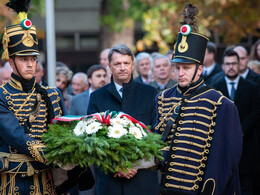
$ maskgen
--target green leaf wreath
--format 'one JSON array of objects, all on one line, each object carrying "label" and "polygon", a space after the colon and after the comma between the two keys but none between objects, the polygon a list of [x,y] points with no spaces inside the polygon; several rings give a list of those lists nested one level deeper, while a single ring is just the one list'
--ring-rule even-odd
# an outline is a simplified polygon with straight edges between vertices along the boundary
[{"label": "green leaf wreath", "polygon": [[157,134],[148,132],[147,127],[130,116],[124,113],[108,112],[102,113],[98,113],[81,118],[79,121],[67,120],[65,122],[63,117],[57,118],[58,122],[49,126],[48,132],[43,135],[43,139],[46,143],[45,156],[48,160],[48,164],[55,163],[53,164],[61,163],[63,166],[71,164],[78,164],[81,166],[90,166],[95,163],[105,172],[117,172],[121,169],[132,168],[134,163],[141,159],[149,160],[154,157],[163,160],[161,149],[165,146],[165,142],[161,141],[161,136]]}]

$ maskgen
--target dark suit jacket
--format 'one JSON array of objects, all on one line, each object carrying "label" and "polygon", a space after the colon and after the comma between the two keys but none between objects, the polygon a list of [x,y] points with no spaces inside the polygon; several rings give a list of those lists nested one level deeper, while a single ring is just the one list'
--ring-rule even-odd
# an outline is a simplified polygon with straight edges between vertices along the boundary
[{"label": "dark suit jacket", "polygon": [[[257,134],[258,129],[259,131],[260,112],[260,108],[259,104],[260,102],[256,84],[250,81],[244,79],[240,77],[237,89],[235,94],[235,98],[234,102],[238,109],[241,124],[243,133],[243,150],[241,160],[239,166],[239,171],[246,173],[251,173],[255,171],[256,163],[256,159],[258,152],[257,147],[255,141]],[[229,96],[225,79],[224,80],[224,76],[220,81],[213,86],[217,90],[221,91],[226,97],[230,97]]]},{"label": "dark suit jacket", "polygon": [[[88,114],[90,114],[98,112],[102,112],[107,110],[114,111],[121,111],[126,113],[147,125],[153,125],[155,118],[155,97],[157,93],[156,89],[148,85],[135,82],[132,78],[129,83],[123,84],[123,98],[121,98],[116,89],[113,79],[112,78],[111,83],[93,92],[90,97],[89,105],[88,110]],[[97,190],[97,194],[116,195],[158,195],[159,193],[159,184],[157,175],[157,171],[153,171],[148,169],[139,169],[137,173],[134,177],[130,179],[120,178],[114,178],[112,173],[106,174],[99,170],[98,173]]]},{"label": "dark suit jacket", "polygon": [[215,75],[220,72],[222,71],[222,69],[220,65],[216,63],[216,64],[213,70],[210,74],[205,77],[203,77],[204,81],[207,85],[210,85],[214,76]]},{"label": "dark suit jacket", "polygon": [[137,82],[144,83],[140,75],[139,76],[135,78],[136,83]]},{"label": "dark suit jacket", "polygon": [[70,110],[70,114],[73,115],[87,115],[87,111],[89,102],[89,90],[86,91],[81,93],[75,96],[73,96]]},{"label": "dark suit jacket", "polygon": [[256,83],[260,86],[260,75],[253,71],[254,70],[249,69],[248,76],[247,74],[246,79],[252,81]]}]

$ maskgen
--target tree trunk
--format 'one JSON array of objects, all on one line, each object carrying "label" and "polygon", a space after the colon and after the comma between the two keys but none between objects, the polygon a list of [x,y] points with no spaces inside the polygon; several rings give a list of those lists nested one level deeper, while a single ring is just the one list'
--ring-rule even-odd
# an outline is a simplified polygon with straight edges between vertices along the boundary
[{"label": "tree trunk", "polygon": [[[100,50],[102,50],[106,48],[110,48],[118,44],[124,44],[128,46],[129,48],[133,49],[134,47],[134,20],[129,18],[125,19],[124,18],[123,26],[122,30],[119,32],[115,32],[111,31],[108,25],[102,25],[100,29]],[[109,14],[108,6],[109,0],[102,0],[101,5],[101,16],[105,16]],[[127,0],[123,0],[122,9],[127,10],[129,6],[129,5]]]}]

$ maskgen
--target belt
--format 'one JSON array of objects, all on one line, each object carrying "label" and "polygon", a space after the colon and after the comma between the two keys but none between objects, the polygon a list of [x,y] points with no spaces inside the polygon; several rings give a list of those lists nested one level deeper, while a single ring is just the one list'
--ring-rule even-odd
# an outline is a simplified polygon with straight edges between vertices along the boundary
[{"label": "belt", "polygon": [[[18,162],[19,164],[18,166],[10,170],[6,170],[5,169],[4,173],[15,173],[15,176],[18,173],[25,173],[29,176],[33,176],[36,171],[33,167],[30,162],[36,161],[34,159],[23,154],[16,154],[10,153],[0,152],[0,158],[6,158],[6,162],[5,163],[6,165],[6,169],[10,168],[9,167],[9,162]],[[25,162],[27,165],[27,171],[25,172],[21,172],[19,171],[20,169]]]},{"label": "belt", "polygon": [[35,161],[34,159],[23,154],[16,154],[10,153],[0,152],[0,158],[6,157],[9,161],[10,162],[28,162]]}]

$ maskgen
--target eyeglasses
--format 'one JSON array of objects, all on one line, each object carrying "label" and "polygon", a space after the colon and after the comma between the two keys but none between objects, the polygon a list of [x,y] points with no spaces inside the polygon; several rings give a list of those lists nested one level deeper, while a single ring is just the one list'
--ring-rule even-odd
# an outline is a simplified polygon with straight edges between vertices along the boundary
[{"label": "eyeglasses", "polygon": [[238,65],[238,62],[233,62],[229,63],[224,63],[225,66],[233,66]]}]

